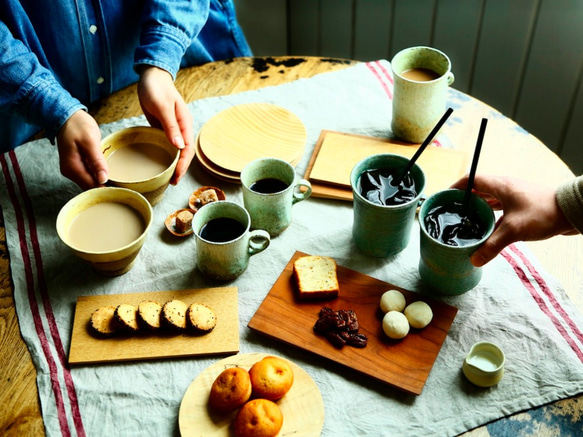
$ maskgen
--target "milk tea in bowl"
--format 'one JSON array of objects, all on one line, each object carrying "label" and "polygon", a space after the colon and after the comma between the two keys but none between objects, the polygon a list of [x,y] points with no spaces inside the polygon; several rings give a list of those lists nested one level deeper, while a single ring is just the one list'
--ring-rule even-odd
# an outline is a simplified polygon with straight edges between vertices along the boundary
[{"label": "milk tea in bowl", "polygon": [[131,269],[144,242],[152,221],[152,207],[145,197],[138,193],[129,189],[113,187],[102,187],[86,191],[78,195],[65,204],[57,216],[56,226],[59,237],[77,256],[85,261],[99,273],[106,276],[116,276],[126,273]]},{"label": "milk tea in bowl", "polygon": [[156,128],[144,126],[124,128],[102,139],[101,148],[109,166],[109,185],[131,189],[144,195],[153,206],[160,202],[174,172],[179,158],[180,151],[168,141],[164,132]]}]

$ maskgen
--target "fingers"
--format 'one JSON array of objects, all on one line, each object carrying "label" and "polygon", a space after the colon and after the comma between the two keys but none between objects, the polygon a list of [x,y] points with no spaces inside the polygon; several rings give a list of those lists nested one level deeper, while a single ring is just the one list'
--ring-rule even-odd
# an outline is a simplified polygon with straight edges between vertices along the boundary
[{"label": "fingers", "polygon": [[101,133],[97,124],[93,118],[81,109],[70,117],[57,134],[57,143],[59,152],[61,173],[84,189],[92,188],[106,183],[108,179],[108,166],[100,147]]},{"label": "fingers", "polygon": [[473,265],[477,267],[481,267],[489,262],[497,256],[504,248],[518,240],[516,237],[516,232],[511,230],[504,221],[504,216],[498,222],[494,231],[490,237],[471,255],[470,260]]}]

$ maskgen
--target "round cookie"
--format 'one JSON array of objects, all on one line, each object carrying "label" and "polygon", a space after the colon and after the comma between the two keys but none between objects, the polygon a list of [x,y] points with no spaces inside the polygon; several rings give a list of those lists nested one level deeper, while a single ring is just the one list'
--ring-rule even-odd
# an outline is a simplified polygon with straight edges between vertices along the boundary
[{"label": "round cookie", "polygon": [[383,317],[382,326],[383,330],[387,336],[393,339],[402,339],[408,334],[409,330],[409,323],[406,317],[403,313],[396,311],[390,311]]},{"label": "round cookie", "polygon": [[226,369],[220,373],[212,384],[209,396],[209,406],[216,411],[223,412],[231,411],[244,405],[249,399],[252,392],[252,388],[249,374],[245,369],[238,367],[232,367]]},{"label": "round cookie", "polygon": [[280,358],[272,356],[267,356],[253,365],[249,371],[253,393],[253,397],[271,400],[277,400],[284,396],[290,389],[293,383],[294,377],[292,368],[286,361]]},{"label": "round cookie", "polygon": [[432,311],[430,307],[427,303],[421,301],[417,301],[412,303],[406,307],[404,313],[411,327],[419,329],[425,328],[431,321],[433,317]]},{"label": "round cookie", "polygon": [[385,313],[387,313],[390,311],[397,311],[402,312],[406,305],[406,301],[404,296],[401,292],[397,290],[392,289],[387,291],[381,296],[380,305],[381,310]]},{"label": "round cookie", "polygon": [[283,415],[278,405],[271,401],[266,399],[255,399],[246,403],[237,413],[234,420],[234,428],[236,437],[275,437],[281,429],[283,424]]},{"label": "round cookie", "polygon": [[206,333],[212,331],[216,325],[217,321],[215,313],[213,309],[206,305],[201,303],[193,303],[188,307],[187,314],[187,318],[190,325],[197,331],[202,333]]}]

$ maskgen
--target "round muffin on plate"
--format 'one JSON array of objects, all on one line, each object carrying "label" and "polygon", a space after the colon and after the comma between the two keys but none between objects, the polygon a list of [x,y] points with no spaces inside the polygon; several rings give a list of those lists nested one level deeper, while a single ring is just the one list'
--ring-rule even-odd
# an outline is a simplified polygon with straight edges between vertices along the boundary
[{"label": "round muffin on plate", "polygon": [[290,389],[293,383],[294,378],[293,371],[288,362],[281,358],[273,356],[266,356],[261,360],[254,364],[249,371],[254,398],[262,398],[270,400],[277,400],[284,396]]},{"label": "round muffin on plate", "polygon": [[281,429],[283,424],[283,416],[278,405],[271,401],[266,399],[255,399],[246,403],[237,413],[234,420],[234,428],[236,437],[275,437]]},{"label": "round muffin on plate", "polygon": [[252,393],[252,388],[249,373],[245,369],[238,367],[232,367],[226,369],[220,373],[213,383],[211,389],[209,396],[209,406],[216,411],[223,412],[231,411],[244,405],[249,399]]}]

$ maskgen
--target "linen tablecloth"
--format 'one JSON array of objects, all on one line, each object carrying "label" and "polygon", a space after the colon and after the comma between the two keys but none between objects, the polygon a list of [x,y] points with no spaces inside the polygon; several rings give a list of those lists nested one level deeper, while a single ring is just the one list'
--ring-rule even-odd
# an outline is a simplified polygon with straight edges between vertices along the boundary
[{"label": "linen tablecloth", "polygon": [[[443,299],[460,309],[420,396],[412,396],[321,358],[254,333],[247,328],[248,322],[295,251],[332,256],[338,264],[414,291],[420,290],[418,273],[419,245],[418,226],[414,226],[409,246],[401,253],[388,259],[373,259],[358,253],[351,240],[352,203],[313,198],[293,206],[293,224],[265,251],[251,258],[248,270],[232,284],[239,288],[240,352],[268,352],[292,360],[308,372],[322,392],[325,408],[323,435],[454,435],[504,416],[583,392],[583,320],[556,279],[547,274],[523,244],[514,244],[484,268],[483,280],[475,289],[461,296]],[[168,189],[161,203],[154,208],[154,225],[131,272],[116,278],[100,277],[62,245],[55,230],[55,220],[60,208],[80,190],[60,175],[57,152],[46,140],[37,140],[0,157],[3,180],[0,190],[0,200],[5,222],[20,329],[30,351],[38,373],[37,383],[47,435],[142,435],[161,436],[178,435],[178,408],[187,387],[202,370],[218,360],[214,357],[126,363],[68,368],[67,361],[76,296],[196,288],[219,285],[203,278],[195,266],[194,239],[169,240],[162,226],[168,212],[181,208],[192,191],[202,185],[222,186],[230,200],[242,204],[241,187],[217,180],[194,163],[180,185]],[[217,112],[241,103],[268,102],[283,106],[300,117],[308,131],[306,150],[296,170],[302,176],[320,132],[325,129],[381,137],[390,136],[392,80],[388,61],[380,60],[274,87],[190,103],[197,131]],[[461,374],[461,364],[473,342],[494,341],[507,353],[506,375],[496,387],[482,390],[470,384]],[[147,124],[142,116],[102,126],[103,136],[126,126]],[[449,105],[456,108],[469,102],[466,95],[450,89]],[[460,122],[452,117],[449,123]]]}]

